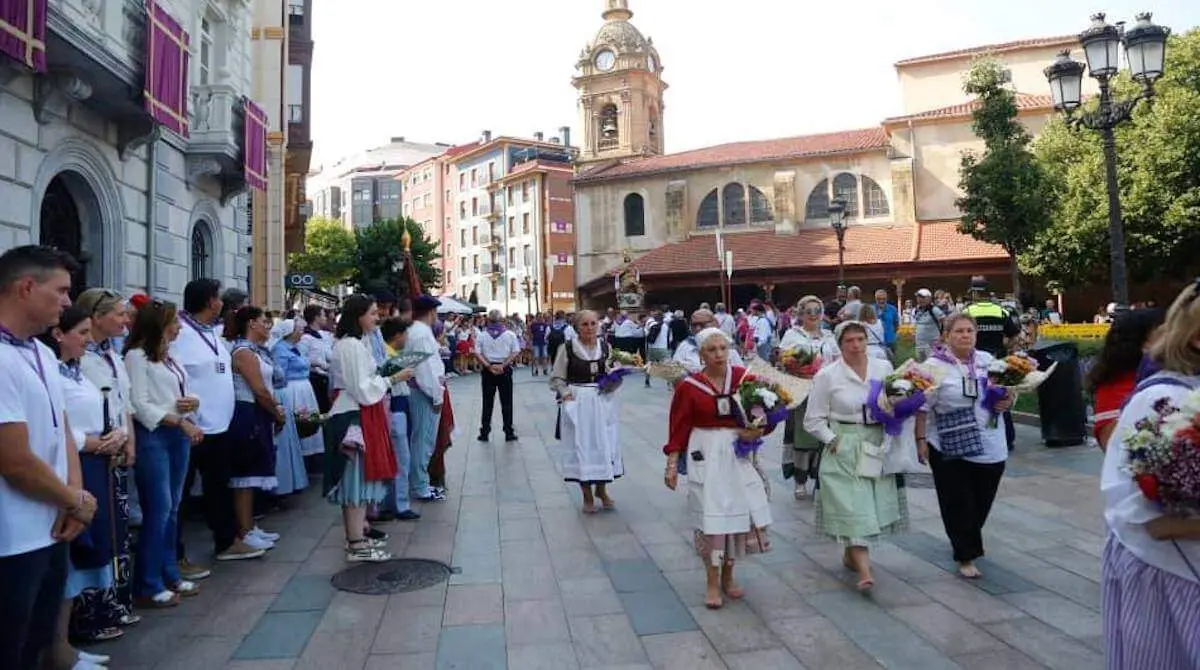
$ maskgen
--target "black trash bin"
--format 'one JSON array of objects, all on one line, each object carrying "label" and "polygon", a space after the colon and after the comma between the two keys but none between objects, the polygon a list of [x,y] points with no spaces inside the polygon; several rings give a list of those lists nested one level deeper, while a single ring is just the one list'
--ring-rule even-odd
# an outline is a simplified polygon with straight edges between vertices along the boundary
[{"label": "black trash bin", "polygon": [[1059,364],[1054,372],[1038,389],[1039,410],[1042,438],[1047,447],[1065,447],[1083,445],[1086,440],[1086,411],[1082,394],[1082,376],[1077,345],[1073,342],[1051,341],[1039,341],[1031,353],[1039,364],[1039,369],[1045,370],[1054,363]]}]

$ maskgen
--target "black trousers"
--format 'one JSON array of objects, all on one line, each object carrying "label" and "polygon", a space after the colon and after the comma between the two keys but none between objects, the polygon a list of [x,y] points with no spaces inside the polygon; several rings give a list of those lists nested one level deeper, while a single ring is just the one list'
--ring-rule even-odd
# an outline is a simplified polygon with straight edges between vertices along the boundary
[{"label": "black trousers", "polygon": [[232,545],[238,538],[238,525],[234,508],[232,490],[228,486],[231,475],[233,458],[232,447],[227,433],[206,435],[201,443],[193,447],[191,454],[196,463],[198,472],[201,477],[203,492],[203,509],[206,522],[213,536],[214,544],[214,552],[219,554]]},{"label": "black trousers", "polygon": [[982,532],[994,500],[1005,469],[1005,463],[983,464],[974,463],[961,459],[947,459],[934,448],[929,448],[929,457],[940,510],[945,530],[953,548],[954,560],[958,562],[972,561],[984,555]]},{"label": "black trousers", "polygon": [[499,392],[504,431],[506,436],[515,434],[513,423],[513,377],[512,368],[510,367],[498,376],[485,367],[481,372],[481,378],[483,398],[482,413],[480,434],[485,437],[490,433],[496,392]]},{"label": "black trousers", "polygon": [[38,659],[42,652],[48,649],[55,638],[59,611],[62,605],[66,577],[69,545],[61,541],[44,548],[20,554],[0,558],[0,668],[7,670],[27,670],[39,667]]},{"label": "black trousers", "polygon": [[1008,451],[1013,451],[1015,444],[1015,427],[1012,412],[1010,411],[1003,412],[1003,421],[1005,428],[1005,432]]}]

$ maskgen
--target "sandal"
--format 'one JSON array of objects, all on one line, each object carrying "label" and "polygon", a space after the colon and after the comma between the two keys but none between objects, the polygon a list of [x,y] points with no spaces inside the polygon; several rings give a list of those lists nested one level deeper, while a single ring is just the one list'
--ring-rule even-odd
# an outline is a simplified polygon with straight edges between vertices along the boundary
[{"label": "sandal", "polygon": [[[118,627],[100,628],[94,633],[85,637],[80,638],[80,642],[89,643],[96,643],[114,640],[120,638],[124,635],[124,631]],[[89,662],[98,663],[95,660]]]},{"label": "sandal", "polygon": [[977,579],[983,576],[982,572],[979,571],[977,567],[972,564],[960,564],[958,570],[960,576],[967,579]]},{"label": "sandal", "polygon": [[354,545],[362,544],[364,546],[375,549],[387,549],[387,540],[378,540],[367,537],[361,540],[348,541],[345,546],[346,551],[351,551]]},{"label": "sandal", "polygon": [[745,597],[745,590],[739,586],[734,586],[732,587],[722,587],[722,591],[732,600],[739,600]]},{"label": "sandal", "polygon": [[864,593],[869,591],[875,584],[874,578],[866,578],[858,581],[856,587],[858,591]]},{"label": "sandal", "polygon": [[349,562],[385,562],[392,559],[392,555],[388,552],[380,548],[370,545],[365,541],[357,541],[348,546],[346,552],[346,560]]},{"label": "sandal", "polygon": [[611,511],[615,510],[615,503],[612,499],[602,500],[602,511]]}]

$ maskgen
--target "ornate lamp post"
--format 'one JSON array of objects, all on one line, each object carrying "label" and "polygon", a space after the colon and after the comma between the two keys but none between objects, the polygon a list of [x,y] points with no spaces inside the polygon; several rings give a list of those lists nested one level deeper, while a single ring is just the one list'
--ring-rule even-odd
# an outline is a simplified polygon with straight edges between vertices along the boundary
[{"label": "ornate lamp post", "polygon": [[[1170,29],[1152,24],[1150,12],[1136,14],[1136,25],[1128,30],[1105,23],[1105,14],[1097,13],[1091,17],[1092,25],[1079,36],[1086,58],[1090,76],[1097,80],[1099,87],[1099,104],[1096,110],[1076,114],[1081,104],[1082,77],[1085,65],[1071,59],[1068,51],[1063,51],[1055,61],[1044,70],[1050,85],[1054,105],[1073,129],[1085,128],[1100,131],[1105,161],[1109,216],[1111,279],[1113,300],[1122,305],[1128,305],[1127,270],[1125,260],[1125,243],[1117,174],[1117,161],[1114,128],[1131,118],[1131,112],[1140,100],[1154,98],[1154,82],[1163,74],[1165,49]],[[1111,90],[1112,79],[1119,73],[1119,47],[1123,42],[1131,77],[1143,87],[1140,92],[1126,100],[1115,100]]]},{"label": "ornate lamp post", "polygon": [[844,242],[846,230],[844,218],[846,202],[840,198],[834,198],[828,205],[830,224],[834,230],[837,238],[838,246],[838,280],[839,286],[845,284],[844,260]]},{"label": "ornate lamp post", "polygon": [[527,267],[526,270],[526,275],[522,281],[521,285],[525,294],[526,300],[527,315],[531,315],[535,312],[530,311],[531,305],[531,297],[536,297],[538,286],[538,279],[531,280],[530,273],[533,271]]}]

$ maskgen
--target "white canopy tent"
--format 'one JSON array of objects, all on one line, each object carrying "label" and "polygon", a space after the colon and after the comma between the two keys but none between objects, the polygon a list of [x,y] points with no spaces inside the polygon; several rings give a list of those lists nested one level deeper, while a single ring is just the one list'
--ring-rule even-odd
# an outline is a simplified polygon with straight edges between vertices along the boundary
[{"label": "white canopy tent", "polygon": [[471,314],[475,311],[471,307],[463,303],[451,296],[442,296],[437,299],[442,303],[437,309],[437,314]]}]

